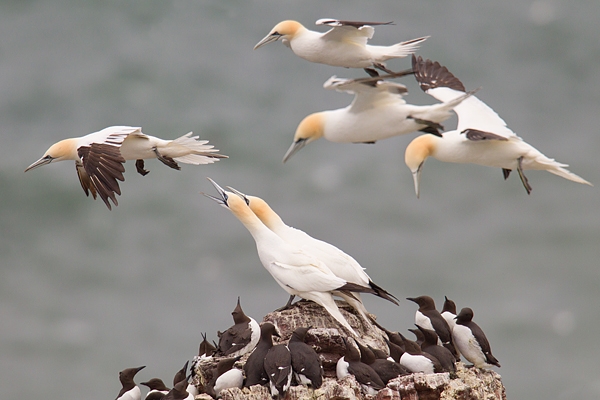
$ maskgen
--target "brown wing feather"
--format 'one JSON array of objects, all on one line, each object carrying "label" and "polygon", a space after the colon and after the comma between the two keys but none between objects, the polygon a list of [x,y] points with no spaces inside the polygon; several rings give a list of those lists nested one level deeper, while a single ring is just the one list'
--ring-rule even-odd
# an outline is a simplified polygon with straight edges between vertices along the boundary
[{"label": "brown wing feather", "polygon": [[94,143],[89,146],[83,146],[78,149],[78,155],[83,160],[83,165],[87,178],[78,171],[82,185],[87,194],[86,186],[94,195],[94,190],[91,189],[92,186],[110,210],[111,208],[109,198],[117,207],[118,203],[115,194],[121,195],[120,187],[117,180],[124,181],[124,165],[125,160],[122,156],[118,147],[106,144]]},{"label": "brown wing feather", "polygon": [[421,56],[416,57],[413,53],[412,60],[412,64],[415,77],[421,88],[424,91],[434,88],[441,87],[446,87],[464,92],[466,92],[465,88],[461,81],[448,71],[446,67],[440,65],[438,61],[434,62],[428,59],[424,60]]}]

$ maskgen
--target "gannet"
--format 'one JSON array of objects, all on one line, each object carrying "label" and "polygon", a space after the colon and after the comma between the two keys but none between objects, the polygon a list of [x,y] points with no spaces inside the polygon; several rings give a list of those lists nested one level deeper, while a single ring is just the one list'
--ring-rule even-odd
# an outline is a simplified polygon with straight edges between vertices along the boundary
[{"label": "gannet", "polygon": [[[273,210],[266,201],[259,197],[247,195],[231,187],[227,188],[242,197],[262,223],[287,242],[297,246],[310,255],[324,262],[334,275],[350,283],[372,289],[376,295],[398,305],[396,298],[384,289],[374,283],[355,259],[338,248],[326,242],[314,238],[303,231],[286,225],[279,215]],[[371,321],[358,293],[348,294],[341,292],[335,292],[334,294],[340,296],[361,314],[366,321]]]},{"label": "gannet", "polygon": [[208,179],[218,191],[220,197],[215,197],[207,194],[203,194],[231,211],[249,231],[255,240],[259,259],[263,265],[276,281],[288,294],[298,296],[316,303],[322,306],[342,325],[353,334],[356,334],[339,310],[332,296],[332,292],[337,291],[374,293],[373,289],[360,286],[346,281],[334,275],[324,262],[306,253],[299,247],[285,241],[263,224],[241,197],[231,192],[226,191],[210,178]]},{"label": "gannet", "polygon": [[459,93],[455,96],[447,98],[445,102],[431,105],[408,105],[402,96],[408,89],[402,84],[384,80],[387,78],[400,76],[413,72],[409,71],[379,77],[352,79],[341,79],[333,76],[323,84],[325,88],[355,94],[351,104],[344,108],[313,113],[304,118],[297,127],[292,144],[282,159],[284,163],[307,144],[323,137],[331,142],[342,143],[372,143],[395,136],[421,131],[438,135],[443,128],[440,124],[452,116],[452,110],[459,104],[475,92]]},{"label": "gannet", "polygon": [[133,379],[138,372],[146,366],[142,366],[135,368],[128,368],[123,370],[119,372],[119,379],[122,385],[122,388],[118,394],[116,400],[141,400],[141,392],[139,387],[135,383]]},{"label": "gannet", "polygon": [[472,321],[473,315],[472,309],[468,308],[463,308],[456,318],[456,324],[453,330],[453,335],[455,343],[463,356],[474,365],[479,368],[489,368],[493,365],[500,367],[499,361],[492,355],[490,345],[484,333],[478,325]]},{"label": "gannet", "polygon": [[205,140],[197,140],[198,136],[191,136],[192,132],[173,140],[165,140],[142,133],[141,127],[119,126],[112,126],[78,138],[71,138],[59,141],[50,147],[40,159],[29,166],[24,172],[58,161],[74,160],[80,183],[87,196],[91,193],[94,199],[98,195],[111,210],[110,198],[116,207],[118,203],[115,194],[121,194],[117,180],[123,181],[124,164],[126,160],[136,160],[136,166],[137,172],[144,176],[150,171],[144,170],[144,159],[156,158],[171,168],[179,170],[178,162],[197,165],[213,163],[219,159],[228,157],[217,153],[216,149]]},{"label": "gannet", "polygon": [[390,46],[376,46],[368,45],[367,41],[373,37],[374,31],[373,26],[382,25],[389,25],[393,22],[367,22],[345,21],[326,18],[317,20],[315,25],[325,25],[334,27],[326,32],[318,32],[307,29],[299,22],[291,20],[281,21],[270,31],[268,35],[255,45],[255,49],[279,39],[298,56],[309,61],[334,66],[353,68],[365,68],[370,73],[374,72],[373,68],[378,68],[388,73],[392,72],[385,67],[386,60],[405,57],[419,49],[419,45],[430,36],[413,39]]},{"label": "gannet", "polygon": [[[419,181],[424,163],[429,156],[444,162],[468,163],[501,168],[505,179],[509,176],[510,172],[516,169],[526,191],[530,195],[531,187],[523,171],[528,170],[546,170],[554,174],[575,182],[590,185],[592,184],[567,170],[568,165],[560,163],[546,156],[515,134],[493,110],[475,96],[471,96],[453,109],[458,114],[458,122],[455,130],[444,132],[440,138],[430,135],[423,135],[416,138],[407,146],[405,153],[405,163],[412,172],[416,194],[419,198]],[[417,80],[424,91],[442,102],[464,93],[464,87],[456,77],[438,63],[413,56],[413,67]]]}]

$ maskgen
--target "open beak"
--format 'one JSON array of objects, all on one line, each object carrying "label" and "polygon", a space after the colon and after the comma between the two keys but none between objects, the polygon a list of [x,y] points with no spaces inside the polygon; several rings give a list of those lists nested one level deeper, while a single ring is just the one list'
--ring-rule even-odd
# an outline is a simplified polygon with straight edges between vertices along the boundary
[{"label": "open beak", "polygon": [[206,178],[210,181],[217,191],[219,193],[220,197],[216,197],[205,193],[201,193],[205,196],[213,200],[222,206],[228,208],[228,206],[227,202],[228,196],[224,189],[218,185],[215,181],[208,177]]},{"label": "open beak", "polygon": [[276,33],[271,33],[265,37],[254,46],[253,50],[255,50],[265,45],[278,40],[282,35],[278,33],[274,32]]},{"label": "open beak", "polygon": [[299,139],[294,142],[290,147],[285,154],[283,159],[283,163],[284,163],[295,154],[304,147],[307,143],[307,139],[305,138],[303,139]]},{"label": "open beak", "polygon": [[54,157],[53,159],[50,155],[43,157],[38,160],[25,169],[24,173],[25,172],[42,166],[48,164],[53,161]]},{"label": "open beak", "polygon": [[227,189],[234,193],[243,199],[249,207],[250,201],[247,196],[243,193],[239,191],[232,187],[228,186],[227,185]]}]

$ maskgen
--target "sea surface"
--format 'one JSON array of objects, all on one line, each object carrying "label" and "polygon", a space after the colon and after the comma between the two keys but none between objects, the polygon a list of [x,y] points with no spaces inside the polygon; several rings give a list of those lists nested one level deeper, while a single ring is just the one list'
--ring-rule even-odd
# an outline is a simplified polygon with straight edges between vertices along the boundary
[{"label": "sea surface", "polygon": [[[252,237],[232,214],[200,193],[216,194],[206,177],[267,200],[287,223],[341,248],[358,260],[374,280],[402,300],[399,307],[372,296],[363,296],[366,306],[387,328],[404,332],[413,326],[416,306],[403,298],[429,294],[440,307],[445,296],[473,309],[492,346],[509,399],[591,399],[600,397],[598,333],[600,329],[600,178],[598,158],[600,147],[600,1],[566,0],[281,1],[186,0],[54,1],[0,1],[0,384],[3,399],[113,400],[120,389],[118,371],[145,364],[136,381],[159,377],[168,382],[185,361],[196,355],[203,331],[211,339],[232,324],[231,313],[239,295],[245,312],[257,319],[285,303],[288,297],[260,264]],[[285,164],[281,160],[301,119],[312,112],[347,106],[353,97],[321,88],[329,76],[360,77],[364,72],[308,63],[277,42],[254,51],[253,47],[279,20],[294,19],[315,30],[314,21],[323,17],[367,21],[394,21],[394,25],[377,27],[372,44],[388,44],[430,34],[418,54],[446,65],[470,89],[482,87],[476,95],[501,115],[519,136],[597,186],[580,185],[540,170],[526,173],[534,190],[528,197],[516,173],[504,182],[500,170],[474,165],[444,164],[432,159],[423,167],[421,199],[415,197],[411,173],[404,164],[404,149],[416,133],[367,145],[312,142]],[[185,165],[177,172],[152,159],[145,164],[150,174],[142,178],[128,162],[118,207],[109,212],[101,201],[84,197],[71,161],[22,173],[56,141],[93,132],[111,125],[142,126],[146,134],[172,139],[191,131],[208,140],[230,158],[208,166]],[[401,81],[409,87],[408,102],[433,104],[410,77]],[[411,67],[409,58],[388,62],[394,71]],[[452,130],[455,119],[445,123]]]}]

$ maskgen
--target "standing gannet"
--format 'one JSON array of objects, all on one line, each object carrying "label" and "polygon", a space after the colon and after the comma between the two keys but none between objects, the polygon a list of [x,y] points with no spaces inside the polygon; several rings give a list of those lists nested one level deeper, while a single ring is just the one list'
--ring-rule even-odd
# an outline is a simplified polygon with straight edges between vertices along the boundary
[{"label": "standing gannet", "polygon": [[338,308],[332,295],[334,291],[349,292],[365,292],[374,293],[373,289],[353,284],[335,276],[327,266],[320,260],[307,254],[299,247],[285,241],[263,224],[241,197],[231,192],[227,192],[211,179],[207,178],[219,192],[219,198],[207,194],[203,194],[230,210],[249,231],[255,240],[259,259],[263,265],[276,281],[288,294],[298,296],[316,303],[322,306],[342,325],[352,333],[356,334]]},{"label": "standing gannet", "polygon": [[117,180],[123,181],[124,164],[126,160],[136,160],[136,166],[137,172],[144,176],[150,171],[144,170],[144,159],[156,158],[171,168],[179,170],[178,162],[197,165],[213,163],[219,159],[228,157],[217,153],[216,149],[205,140],[197,140],[198,136],[191,137],[192,132],[173,140],[165,140],[141,133],[141,127],[119,126],[111,126],[100,131],[77,138],[73,138],[62,140],[52,145],[40,159],[29,166],[25,172],[56,161],[74,160],[80,183],[87,196],[91,193],[95,200],[98,194],[110,210],[109,198],[115,205],[119,205],[115,195],[121,193]]},{"label": "standing gannet", "polygon": [[[356,260],[338,248],[326,242],[314,238],[303,231],[286,225],[279,215],[261,198],[254,196],[246,195],[231,187],[227,188],[242,197],[262,223],[287,242],[300,247],[304,251],[325,263],[334,275],[350,283],[372,289],[375,295],[390,301],[397,305],[396,298],[384,289],[374,283]],[[334,294],[340,296],[361,314],[366,321],[371,321],[358,293],[348,294],[341,292],[335,292]]]},{"label": "standing gannet", "polygon": [[[430,135],[423,135],[416,138],[407,146],[405,153],[405,162],[413,174],[415,189],[418,198],[420,175],[425,161],[429,156],[444,162],[468,163],[501,168],[505,179],[509,176],[510,172],[516,169],[527,193],[532,191],[523,170],[545,170],[569,180],[579,183],[591,185],[592,184],[567,170],[568,165],[560,163],[546,156],[515,134],[493,110],[475,96],[471,96],[453,109],[458,115],[457,129],[443,133],[441,138]],[[464,93],[464,87],[457,78],[437,62],[413,56],[413,68],[417,80],[424,91],[442,102]]]},{"label": "standing gannet", "polygon": [[371,74],[376,73],[372,68],[378,68],[388,73],[392,72],[385,67],[385,61],[395,58],[401,58],[413,53],[419,48],[419,44],[426,40],[430,36],[413,39],[390,46],[376,46],[368,45],[367,41],[373,37],[374,31],[373,26],[382,25],[389,25],[393,22],[367,22],[345,21],[330,19],[319,19],[315,25],[326,25],[334,27],[325,33],[308,30],[301,23],[291,20],[282,21],[275,26],[268,35],[255,45],[255,49],[279,39],[298,56],[309,61],[334,66],[353,68],[362,68]]},{"label": "standing gannet", "polygon": [[460,93],[453,97],[446,99],[444,103],[429,105],[417,105],[407,104],[402,95],[408,92],[404,85],[384,80],[385,78],[396,77],[409,74],[412,70],[379,77],[352,79],[341,79],[333,76],[324,83],[324,88],[355,94],[351,104],[344,108],[313,113],[304,118],[297,127],[292,144],[282,159],[284,163],[307,144],[323,137],[331,142],[342,143],[372,143],[395,136],[421,131],[440,135],[439,131],[444,129],[440,124],[452,116],[452,109],[476,92]]}]

